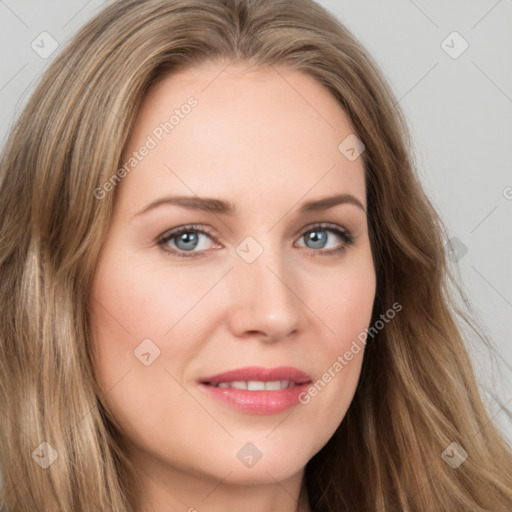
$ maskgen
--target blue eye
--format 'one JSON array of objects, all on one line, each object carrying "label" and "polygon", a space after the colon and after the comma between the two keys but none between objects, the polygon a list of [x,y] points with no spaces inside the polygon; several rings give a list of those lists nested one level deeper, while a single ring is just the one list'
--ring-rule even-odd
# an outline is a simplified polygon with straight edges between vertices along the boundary
[{"label": "blue eye", "polygon": [[[314,255],[327,255],[344,251],[346,248],[354,243],[354,238],[348,231],[340,229],[339,227],[327,223],[314,226],[303,234],[300,240],[304,241],[304,246],[310,249],[313,249]],[[342,244],[338,245],[341,238]]]},{"label": "blue eye", "polygon": [[[208,249],[207,241],[211,239],[210,235],[202,228],[200,229],[193,226],[183,226],[163,235],[158,241],[158,244],[167,252],[180,257],[195,256],[199,256],[198,252]],[[193,253],[191,254],[184,254],[186,253]]]},{"label": "blue eye", "polygon": [[327,243],[329,237],[328,236],[326,230],[316,230],[310,232],[303,237],[306,245],[311,242],[310,248],[320,249],[324,248]]},{"label": "blue eye", "polygon": [[[215,245],[209,228],[202,226],[189,225],[174,229],[160,236],[156,243],[167,253],[179,257],[201,257],[207,255],[207,250],[211,248]],[[307,231],[302,234],[299,241],[303,241],[303,245],[299,243],[298,247],[304,247],[311,250],[311,256],[334,256],[346,250],[346,248],[354,243],[354,237],[346,230],[331,224],[325,223],[311,226]]]},{"label": "blue eye", "polygon": [[182,234],[178,237],[175,236],[176,240],[175,245],[181,250],[192,250],[197,246],[199,239],[198,233],[188,232]]}]

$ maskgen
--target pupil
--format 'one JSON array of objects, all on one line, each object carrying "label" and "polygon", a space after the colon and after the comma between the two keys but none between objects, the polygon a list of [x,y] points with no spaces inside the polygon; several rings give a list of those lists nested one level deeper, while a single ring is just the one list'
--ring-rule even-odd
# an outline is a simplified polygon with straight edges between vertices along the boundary
[{"label": "pupil", "polygon": [[311,242],[313,244],[308,246],[310,247],[315,248],[321,248],[325,245],[326,241],[326,233],[322,231],[311,231],[309,234],[307,242]]},{"label": "pupil", "polygon": [[193,249],[197,243],[198,239],[198,237],[197,233],[184,233],[179,236],[177,241],[176,244],[179,249],[185,250],[189,249]]}]

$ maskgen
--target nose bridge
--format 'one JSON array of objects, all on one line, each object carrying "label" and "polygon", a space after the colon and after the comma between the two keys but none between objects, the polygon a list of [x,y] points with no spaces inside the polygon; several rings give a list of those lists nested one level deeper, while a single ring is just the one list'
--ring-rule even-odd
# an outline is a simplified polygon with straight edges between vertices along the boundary
[{"label": "nose bridge", "polygon": [[234,309],[234,329],[239,333],[257,331],[269,338],[276,339],[284,337],[297,329],[300,316],[300,302],[296,295],[296,289],[299,280],[293,276],[293,269],[286,259],[286,255],[278,243],[271,244],[271,237],[267,236],[262,245],[252,237],[247,237],[236,249],[235,269],[233,274],[234,284],[232,291],[232,302]]}]

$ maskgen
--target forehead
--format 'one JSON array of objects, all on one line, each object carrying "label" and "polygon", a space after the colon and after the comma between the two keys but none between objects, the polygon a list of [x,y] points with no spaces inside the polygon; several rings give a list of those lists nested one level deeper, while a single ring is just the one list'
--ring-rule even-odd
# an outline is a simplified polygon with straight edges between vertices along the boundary
[{"label": "forehead", "polygon": [[209,62],[167,75],[150,89],[143,102],[128,142],[123,161],[128,161],[132,155],[145,145],[152,147],[143,158],[137,161],[133,172],[122,182],[123,195],[152,196],[159,193],[183,193],[257,200],[265,197],[269,200],[298,200],[307,194],[353,193],[365,204],[365,188],[362,158],[350,162],[338,149],[341,142],[354,132],[349,119],[329,90],[307,74],[284,67],[273,66],[252,68],[242,64],[230,65]]}]

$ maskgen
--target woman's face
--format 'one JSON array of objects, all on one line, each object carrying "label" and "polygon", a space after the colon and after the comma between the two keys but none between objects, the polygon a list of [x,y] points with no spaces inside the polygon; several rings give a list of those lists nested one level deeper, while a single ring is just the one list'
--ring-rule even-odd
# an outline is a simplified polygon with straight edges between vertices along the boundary
[{"label": "woman's face", "polygon": [[[95,271],[91,301],[94,346],[97,356],[96,373],[106,404],[124,430],[138,465],[147,473],[172,474],[240,483],[276,482],[301,475],[306,462],[330,439],[342,420],[355,392],[364,352],[352,350],[354,340],[370,323],[376,281],[368,233],[363,163],[352,140],[353,129],[346,115],[329,92],[308,75],[281,67],[247,69],[241,66],[208,63],[170,75],[150,90],[139,113],[123,161],[129,162],[116,189],[116,201],[112,223]],[[321,381],[316,393],[308,394],[309,384]],[[347,351],[354,357],[336,366]],[[337,201],[323,201],[340,195]],[[219,375],[238,370],[239,374]]]}]

